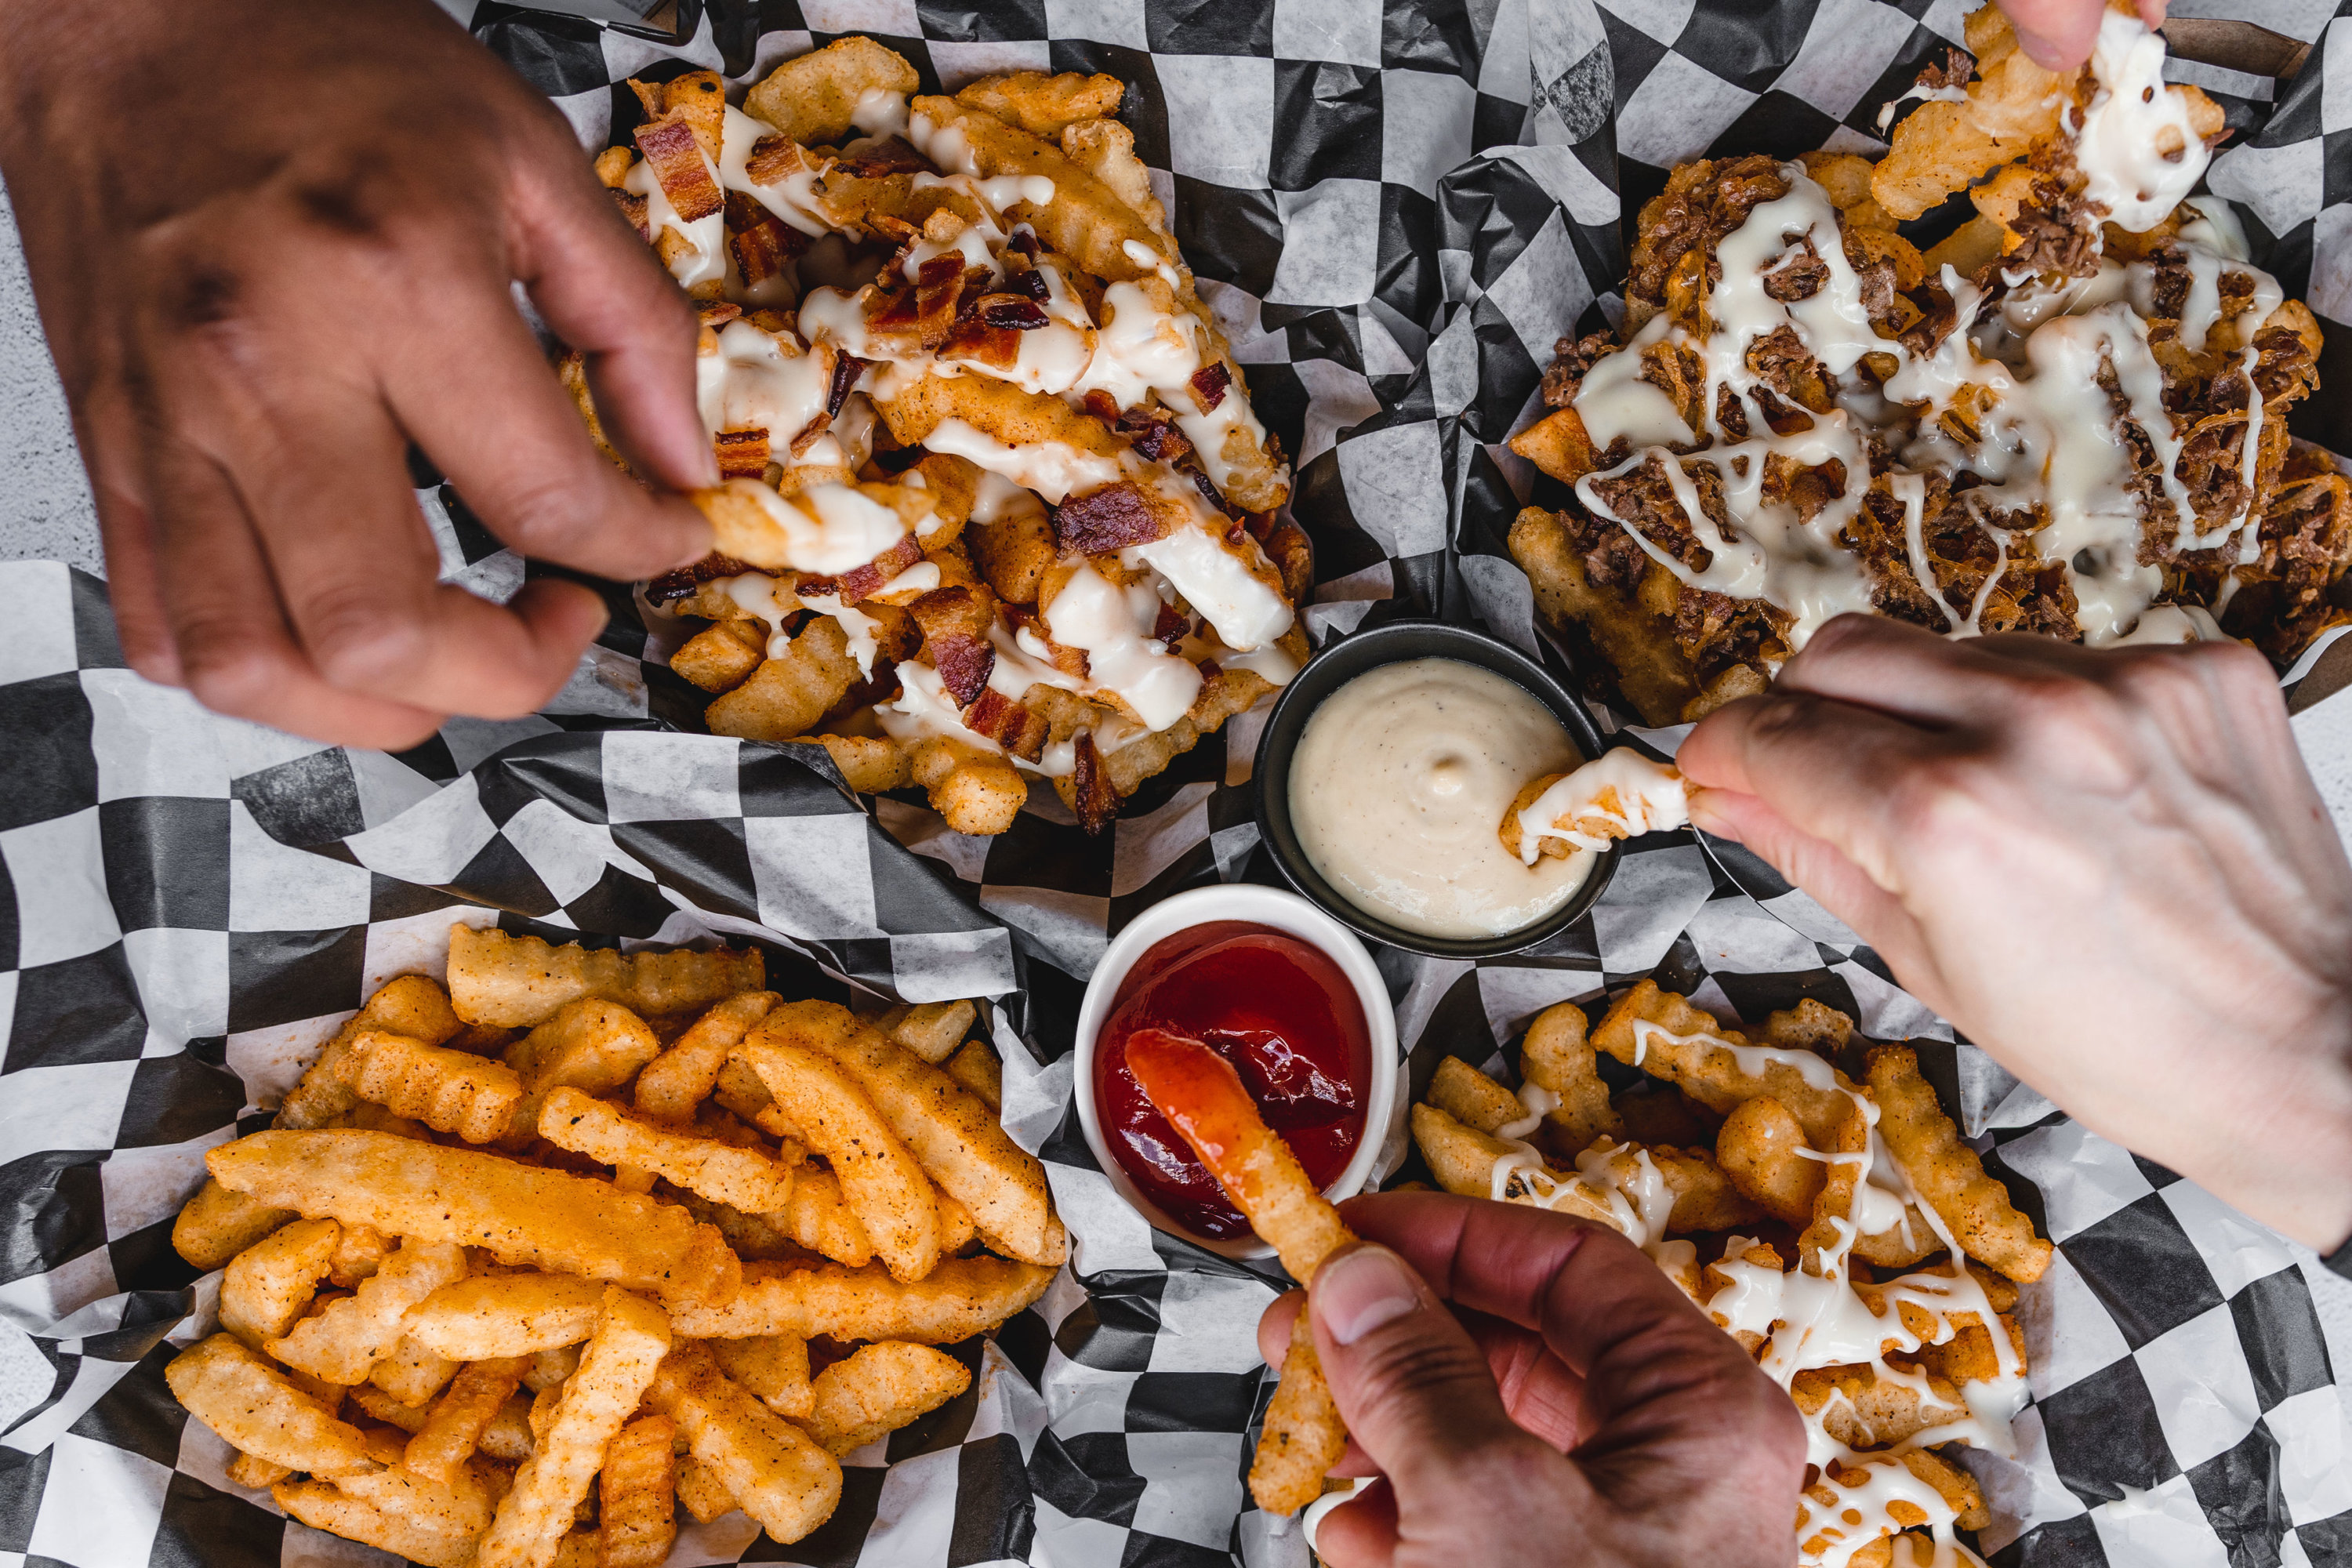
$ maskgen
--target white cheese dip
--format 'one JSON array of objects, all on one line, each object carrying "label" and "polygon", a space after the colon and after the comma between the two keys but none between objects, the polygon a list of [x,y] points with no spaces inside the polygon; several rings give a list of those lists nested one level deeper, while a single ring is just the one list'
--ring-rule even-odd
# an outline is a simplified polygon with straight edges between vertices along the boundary
[{"label": "white cheese dip", "polygon": [[1497,829],[1509,805],[1528,779],[1577,767],[1583,760],[1561,723],[1540,700],[1499,674],[1460,660],[1429,658],[1382,666],[1350,680],[1325,699],[1310,715],[1291,760],[1287,790],[1293,826],[1307,859],[1338,893],[1369,914],[1416,934],[1461,940],[1496,936],[1533,924],[1568,900],[1585,880],[1595,856],[1584,849],[1527,868],[1502,847]]}]

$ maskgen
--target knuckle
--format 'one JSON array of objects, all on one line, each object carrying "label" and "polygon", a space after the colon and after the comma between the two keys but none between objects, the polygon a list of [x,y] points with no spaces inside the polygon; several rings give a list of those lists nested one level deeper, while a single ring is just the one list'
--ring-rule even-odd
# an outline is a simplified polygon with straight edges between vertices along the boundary
[{"label": "knuckle", "polygon": [[188,634],[182,661],[187,689],[207,709],[235,717],[257,718],[267,713],[291,671],[285,658],[257,641],[233,633],[211,637],[197,629]]},{"label": "knuckle", "polygon": [[303,641],[321,676],[331,684],[344,689],[372,689],[415,672],[426,652],[426,630],[413,618],[400,613],[374,589],[356,585],[317,592],[303,608]]},{"label": "knuckle", "polygon": [[501,535],[516,549],[527,554],[549,552],[577,544],[588,538],[606,510],[591,487],[575,477],[545,475],[514,481],[495,500],[493,516]]}]

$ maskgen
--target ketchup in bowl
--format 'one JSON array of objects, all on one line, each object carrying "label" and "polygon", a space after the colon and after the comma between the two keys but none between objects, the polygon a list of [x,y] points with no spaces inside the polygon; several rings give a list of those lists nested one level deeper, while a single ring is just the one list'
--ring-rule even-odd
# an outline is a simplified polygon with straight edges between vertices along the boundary
[{"label": "ketchup in bowl", "polygon": [[1099,1035],[1093,1065],[1095,1098],[1104,1141],[1132,1182],[1171,1220],[1201,1236],[1222,1238],[1247,1233],[1248,1226],[1176,1131],[1147,1100],[1127,1062],[1127,1042],[1140,1030],[1156,1027],[1199,1039],[1233,1065],[1269,1127],[1287,1142],[1316,1186],[1328,1187],[1341,1175],[1363,1136],[1371,1071],[1370,1034],[1360,997],[1338,962],[1296,937],[1249,922],[1230,921],[1204,923],[1168,937],[1147,951],[1122,981]]}]

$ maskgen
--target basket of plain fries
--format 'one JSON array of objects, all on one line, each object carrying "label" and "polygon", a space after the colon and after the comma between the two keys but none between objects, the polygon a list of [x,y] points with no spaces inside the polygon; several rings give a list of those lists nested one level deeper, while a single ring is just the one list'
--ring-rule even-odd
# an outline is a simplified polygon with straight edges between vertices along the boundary
[{"label": "basket of plain fries", "polygon": [[[620,210],[702,310],[701,393],[726,484],[703,497],[722,555],[637,590],[555,721],[459,729],[404,759],[267,748],[188,710],[74,729],[0,762],[22,805],[0,839],[22,909],[0,1068],[7,1229],[0,1315],[26,1331],[30,1403],[0,1431],[0,1552],[81,1565],[356,1561],[368,1546],[425,1564],[1308,1563],[1299,1522],[1345,1436],[1313,1366],[1263,1367],[1250,1328],[1286,1281],[1170,1241],[1111,1193],[1070,1112],[1070,1016],[1104,942],[1145,903],[1200,881],[1257,876],[1248,761],[1270,697],[1317,643],[1397,614],[1474,617],[1573,677],[1591,663],[1515,518],[1565,509],[1570,484],[1515,453],[1559,349],[1622,322],[1640,207],[1701,155],[1881,151],[1876,112],[1966,42],[1958,8],[1509,5],[1475,23],[1410,1],[1307,26],[1293,5],[979,21],[848,5],[806,22],[713,4],[676,47],[501,10],[481,33],[564,104]],[[1383,1152],[1390,1177],[1566,1210],[1626,1232],[1696,1300],[1817,1297],[1909,1336],[1854,1359],[1792,1336],[1768,1363],[1830,1455],[1794,1521],[1805,1561],[2323,1562],[2352,1509],[2336,1364],[2293,1256],[2187,1185],[2078,1130],[1971,1050],[1837,931],[1801,936],[1724,880],[1687,834],[1634,842],[1596,910],[1539,952],[1472,966],[1384,954],[1412,1090]],[[2210,69],[2198,79],[2230,129],[2208,183],[2238,205],[2250,250],[2326,331],[2345,308],[2297,236],[2326,232],[2323,54],[2291,83]],[[1278,1169],[1228,1184],[1301,1279],[1345,1231]],[[0,587],[35,629],[103,623],[102,588],[15,573]],[[136,813],[215,836],[137,862],[54,825]],[[426,510],[485,582],[509,563],[444,486]],[[36,679],[110,691],[94,639],[65,637]],[[1731,668],[1675,650],[1678,702]],[[1717,1321],[1769,1359],[1773,1319]]]}]

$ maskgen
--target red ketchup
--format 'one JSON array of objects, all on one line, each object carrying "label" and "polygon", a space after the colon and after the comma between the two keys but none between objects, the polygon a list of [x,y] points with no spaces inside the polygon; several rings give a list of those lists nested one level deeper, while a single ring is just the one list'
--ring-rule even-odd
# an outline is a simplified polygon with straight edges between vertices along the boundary
[{"label": "red ketchup", "polygon": [[1286,1141],[1317,1186],[1328,1186],[1345,1168],[1363,1137],[1371,1070],[1370,1030],[1356,990],[1336,961],[1297,938],[1245,921],[1214,921],[1181,931],[1150,947],[1122,981],[1099,1036],[1092,1071],[1102,1137],[1121,1167],[1148,1198],[1176,1223],[1200,1235],[1220,1238],[1247,1233],[1248,1226],[1174,1128],[1147,1100],[1127,1062],[1127,1043],[1138,1031],[1153,1026],[1199,1039],[1233,1065],[1269,1127]]}]

